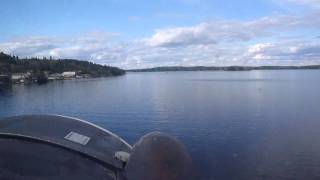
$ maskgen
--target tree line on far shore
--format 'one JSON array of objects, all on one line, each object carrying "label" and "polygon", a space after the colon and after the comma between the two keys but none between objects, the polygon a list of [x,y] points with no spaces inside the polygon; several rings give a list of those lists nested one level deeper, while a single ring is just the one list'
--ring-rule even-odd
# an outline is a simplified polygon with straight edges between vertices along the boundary
[{"label": "tree line on far shore", "polygon": [[88,74],[92,77],[100,77],[113,76],[117,76],[125,74],[125,71],[119,68],[109,66],[101,65],[86,61],[82,61],[71,59],[63,59],[43,58],[20,58],[17,56],[13,56],[0,52],[0,74],[3,74],[7,75],[17,73],[26,73],[30,72],[36,74],[45,72],[50,74],[61,73],[69,71],[73,71],[82,74]]}]

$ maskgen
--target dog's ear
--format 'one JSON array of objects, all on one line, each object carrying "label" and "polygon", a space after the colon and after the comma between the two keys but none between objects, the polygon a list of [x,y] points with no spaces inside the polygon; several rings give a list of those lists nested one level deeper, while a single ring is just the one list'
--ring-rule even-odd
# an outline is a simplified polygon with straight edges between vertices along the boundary
[{"label": "dog's ear", "polygon": [[141,138],[134,146],[128,162],[126,166],[126,174],[128,180],[192,180],[193,172],[191,159],[188,153],[183,145],[176,139],[167,135],[160,133],[151,133]]}]

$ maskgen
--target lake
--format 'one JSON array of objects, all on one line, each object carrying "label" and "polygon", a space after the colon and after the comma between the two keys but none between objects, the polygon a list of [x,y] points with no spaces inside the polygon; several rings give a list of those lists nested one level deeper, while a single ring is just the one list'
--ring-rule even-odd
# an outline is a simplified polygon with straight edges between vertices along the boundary
[{"label": "lake", "polygon": [[185,145],[192,156],[195,168],[198,173],[197,179],[203,180],[220,179],[320,179],[320,70],[286,70],[270,71],[216,72],[174,72],[128,73],[122,77],[58,81],[39,86],[35,85],[14,85],[12,88],[0,91],[0,117],[24,114],[59,114],[76,117],[95,123],[117,134],[133,145],[143,135],[152,131],[161,131],[179,138]]}]

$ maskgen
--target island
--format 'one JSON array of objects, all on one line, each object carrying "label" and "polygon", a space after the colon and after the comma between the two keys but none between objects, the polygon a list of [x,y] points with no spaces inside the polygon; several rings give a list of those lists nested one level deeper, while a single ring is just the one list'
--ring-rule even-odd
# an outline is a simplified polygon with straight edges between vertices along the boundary
[{"label": "island", "polygon": [[53,59],[52,57],[48,58],[21,58],[0,52],[0,85],[6,84],[19,83],[35,83],[41,84],[45,83],[49,81],[58,80],[74,79],[83,78],[91,78],[102,77],[117,76],[124,75],[126,72],[120,68],[103,65],[96,64],[91,62],[72,59]]},{"label": "island", "polygon": [[300,69],[320,69],[320,65],[311,65],[307,66],[188,66],[190,67],[182,66],[170,66],[160,67],[141,69],[136,69],[126,70],[129,72],[158,72],[177,71],[241,71],[260,70],[286,70],[295,69],[293,70]]}]

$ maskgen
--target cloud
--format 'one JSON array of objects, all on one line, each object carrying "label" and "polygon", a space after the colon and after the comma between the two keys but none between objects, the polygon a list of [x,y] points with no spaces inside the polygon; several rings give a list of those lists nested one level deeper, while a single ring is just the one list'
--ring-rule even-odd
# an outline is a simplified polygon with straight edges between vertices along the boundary
[{"label": "cloud", "polygon": [[25,57],[41,56],[52,56],[55,58],[73,58],[83,60],[88,60],[96,63],[117,66],[127,69],[142,68],[146,68],[158,66],[216,66],[249,65],[255,66],[264,65],[299,65],[320,64],[320,47],[319,36],[312,34],[306,34],[313,31],[317,33],[320,27],[320,12],[315,11],[302,15],[277,15],[246,21],[219,20],[200,23],[194,26],[159,29],[149,37],[132,40],[120,41],[121,37],[118,33],[103,32],[99,31],[75,35],[71,37],[37,36],[15,39],[0,43],[0,51]]},{"label": "cloud", "polygon": [[261,18],[253,21],[223,21],[207,22],[194,26],[190,27],[170,28],[157,30],[153,36],[145,40],[146,44],[150,46],[162,46],[166,47],[195,45],[200,44],[214,44],[222,42],[236,42],[241,41],[246,42],[257,38],[274,36],[275,35],[279,35],[279,31],[283,32],[287,30],[311,28],[320,28],[320,13],[316,12],[317,13],[312,13],[302,16],[295,16],[281,15]]},{"label": "cloud", "polygon": [[320,0],[285,0],[286,2],[293,3],[299,5],[310,6],[308,7],[315,8],[320,8]]},{"label": "cloud", "polygon": [[200,65],[209,66],[253,65],[298,65],[319,64],[320,60],[320,44],[315,37],[313,40],[296,39],[292,40],[273,41],[262,43],[257,43],[248,45],[244,44],[235,44],[231,43],[223,44],[196,44],[185,46],[176,46],[166,47],[160,46],[150,47],[143,41],[115,42],[110,39],[101,40],[98,36],[77,37],[63,38],[55,37],[33,37],[13,40],[5,43],[0,43],[0,51],[22,56],[52,56],[56,58],[73,58],[92,61],[96,63],[117,66],[127,69],[140,68],[146,68],[158,66],[196,66]]},{"label": "cloud", "polygon": [[34,37],[14,39],[11,41],[3,43],[0,44],[0,50],[6,52],[13,53],[17,55],[32,56],[36,55],[38,53],[44,52],[58,47],[61,42],[62,41],[58,38],[50,37],[43,37],[38,36]]},{"label": "cloud", "polygon": [[[180,46],[202,44],[215,44],[221,41],[235,41],[239,40],[242,41],[246,41],[250,40],[257,33],[253,31],[249,32],[244,30],[241,26],[244,26],[244,24],[233,22],[218,22],[214,23],[202,23],[198,25],[192,27],[174,28],[157,30],[155,34],[150,38],[146,39],[146,43],[151,46]],[[236,27],[239,30],[235,30]]]},{"label": "cloud", "polygon": [[56,58],[70,58],[87,59],[91,59],[91,55],[98,51],[106,49],[114,37],[119,35],[115,33],[99,32],[90,32],[72,37],[64,37],[42,36],[35,36],[24,38],[14,39],[8,42],[0,43],[0,50],[9,53],[25,57],[31,57],[38,56],[36,57],[48,56],[52,56]]},{"label": "cloud", "polygon": [[319,42],[303,41],[291,41],[289,42],[267,43],[259,43],[252,46],[248,48],[247,59],[257,60],[278,61],[289,61],[298,62],[311,63],[320,62],[320,44]]}]

